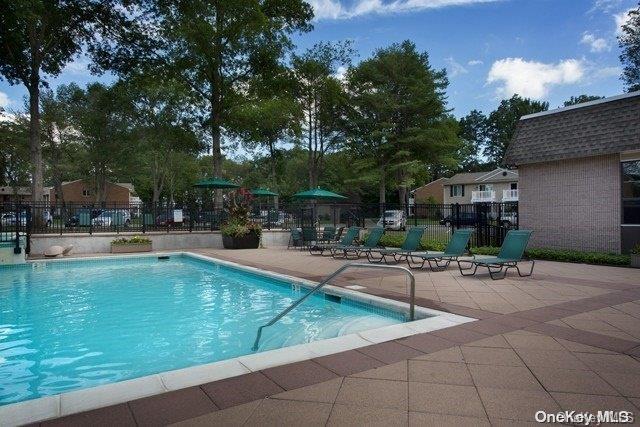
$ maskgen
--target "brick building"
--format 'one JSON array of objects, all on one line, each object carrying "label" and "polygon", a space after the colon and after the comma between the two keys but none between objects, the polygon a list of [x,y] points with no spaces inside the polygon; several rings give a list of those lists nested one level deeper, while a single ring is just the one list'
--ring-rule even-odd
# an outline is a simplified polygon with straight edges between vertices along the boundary
[{"label": "brick building", "polygon": [[590,251],[625,252],[640,242],[640,91],[526,116],[520,119],[513,139],[505,156],[504,163],[519,168],[519,220],[521,228],[534,230],[531,245],[538,247],[560,248]]},{"label": "brick building", "polygon": [[[73,203],[93,204],[96,200],[95,190],[90,180],[80,179],[73,181],[62,183],[62,191],[65,202]],[[127,204],[139,199],[135,195],[135,191],[133,185],[129,183],[112,183],[108,182],[106,188],[106,195],[105,202],[109,204]],[[49,199],[52,203],[56,203],[57,199],[57,195],[53,187],[48,187],[49,193]]]},{"label": "brick building", "polygon": [[428,203],[429,200],[433,200],[434,202],[439,204],[443,203],[443,182],[447,179],[443,178],[440,178],[429,183],[419,187],[412,191],[415,203]]}]

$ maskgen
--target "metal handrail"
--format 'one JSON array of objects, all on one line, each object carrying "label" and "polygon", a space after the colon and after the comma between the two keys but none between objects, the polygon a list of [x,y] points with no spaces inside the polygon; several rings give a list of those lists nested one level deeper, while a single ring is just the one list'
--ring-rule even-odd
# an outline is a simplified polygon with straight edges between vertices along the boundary
[{"label": "metal handrail", "polygon": [[410,277],[410,300],[409,317],[412,322],[415,316],[415,277],[411,271],[404,267],[394,265],[374,264],[352,263],[347,263],[323,280],[317,285],[309,290],[309,292],[304,295],[280,313],[267,323],[259,327],[252,351],[258,350],[263,328],[273,325],[275,323],[313,294],[328,283],[342,272],[350,268],[358,268],[391,269],[402,270]]}]

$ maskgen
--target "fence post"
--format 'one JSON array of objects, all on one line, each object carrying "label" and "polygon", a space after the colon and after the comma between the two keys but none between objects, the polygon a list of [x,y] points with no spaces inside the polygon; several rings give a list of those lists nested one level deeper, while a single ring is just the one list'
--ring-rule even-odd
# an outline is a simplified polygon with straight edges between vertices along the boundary
[{"label": "fence post", "polygon": [[[19,242],[19,238],[20,222],[21,224],[19,213],[19,206],[17,203],[15,206],[15,241],[14,254],[19,254],[21,251]],[[25,220],[26,222],[26,217]]]},{"label": "fence post", "polygon": [[454,207],[455,215],[455,229],[459,229],[460,227],[460,205],[459,203],[455,203]]}]

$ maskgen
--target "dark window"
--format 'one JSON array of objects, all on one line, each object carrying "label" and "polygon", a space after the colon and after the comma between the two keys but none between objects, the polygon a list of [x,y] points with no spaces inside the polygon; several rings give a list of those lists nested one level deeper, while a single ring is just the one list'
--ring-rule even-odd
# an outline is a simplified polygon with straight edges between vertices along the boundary
[{"label": "dark window", "polygon": [[519,189],[518,188],[518,184],[516,183],[511,183],[510,185],[510,189],[513,190]]},{"label": "dark window", "polygon": [[640,160],[632,161],[622,162],[622,194],[623,224],[640,224]]}]

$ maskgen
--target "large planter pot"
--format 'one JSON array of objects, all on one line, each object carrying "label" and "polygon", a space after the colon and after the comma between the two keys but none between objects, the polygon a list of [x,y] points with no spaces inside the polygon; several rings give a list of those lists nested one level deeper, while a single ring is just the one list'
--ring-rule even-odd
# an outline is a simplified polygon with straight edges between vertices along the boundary
[{"label": "large planter pot", "polygon": [[148,252],[152,252],[152,243],[136,243],[138,244],[129,243],[127,244],[123,244],[111,245],[111,253],[125,253]]},{"label": "large planter pot", "polygon": [[223,240],[223,247],[227,249],[255,249],[259,247],[260,239],[256,231],[251,231],[245,235],[240,237],[236,237],[225,235],[222,236]]},{"label": "large planter pot", "polygon": [[640,254],[631,254],[631,267],[638,268],[640,268]]}]

